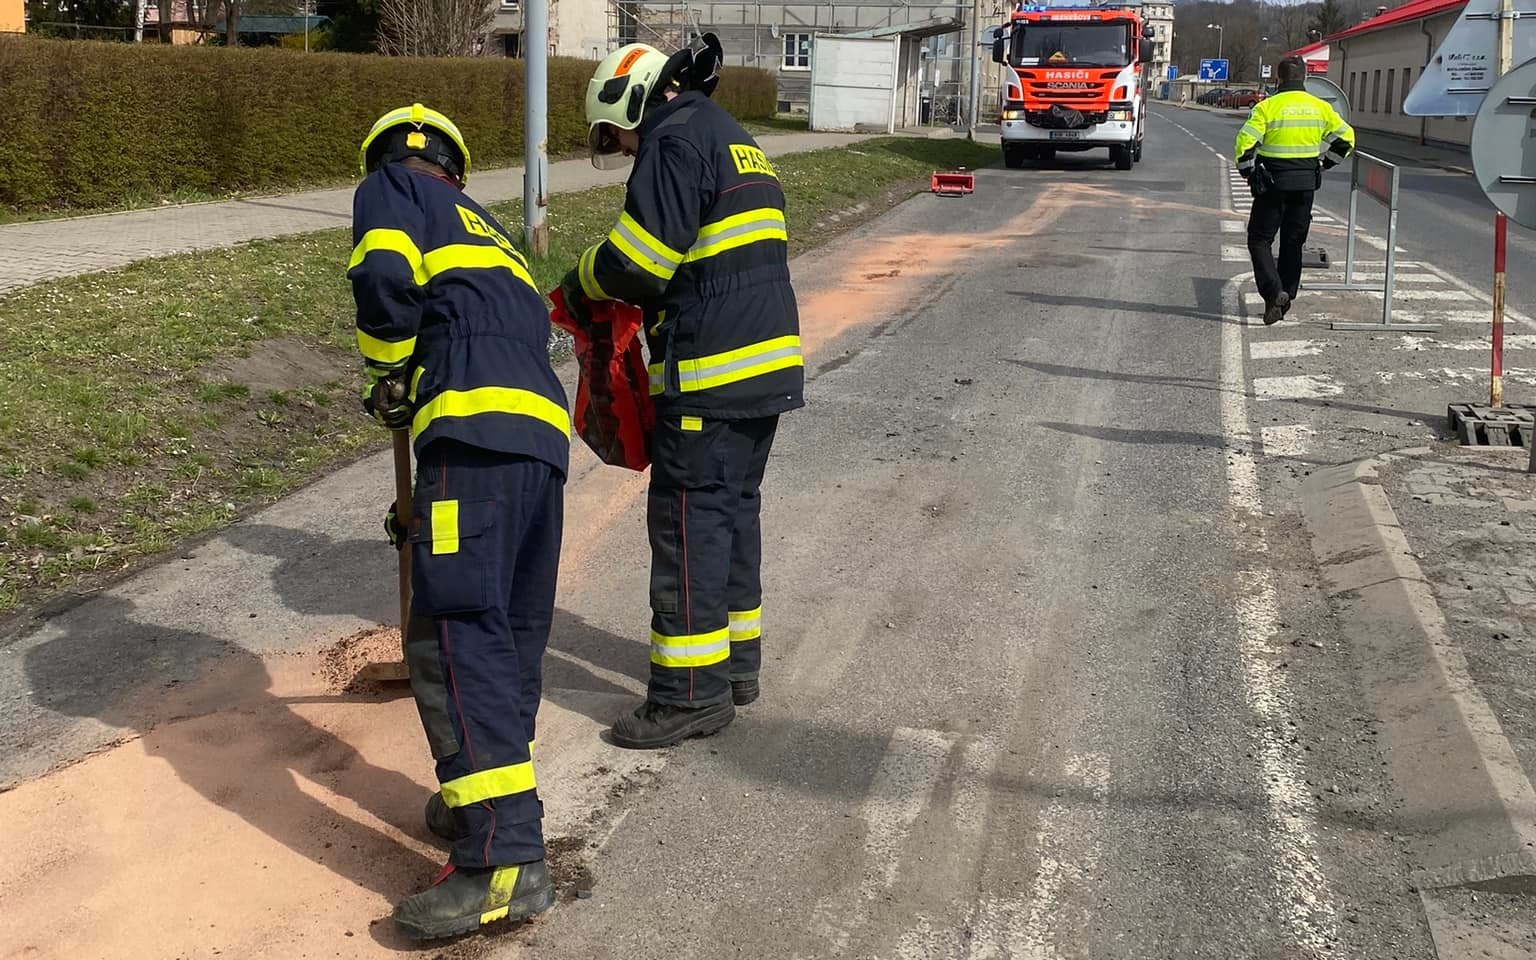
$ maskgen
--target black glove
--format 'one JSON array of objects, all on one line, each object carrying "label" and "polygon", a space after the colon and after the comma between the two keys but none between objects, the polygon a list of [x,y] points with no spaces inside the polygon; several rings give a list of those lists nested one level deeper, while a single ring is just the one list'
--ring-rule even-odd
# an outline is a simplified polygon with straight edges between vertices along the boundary
[{"label": "black glove", "polygon": [[1324,170],[1330,170],[1339,164],[1339,160],[1333,153],[1325,153],[1322,159],[1322,165]]},{"label": "black glove", "polygon": [[410,428],[415,408],[408,398],[409,370],[390,371],[368,365],[365,372],[366,379],[363,397],[363,409],[390,430],[401,430]]},{"label": "black glove", "polygon": [[562,279],[560,287],[568,316],[579,326],[587,326],[591,320],[590,302],[587,298],[581,283],[578,268],[572,268]]},{"label": "black glove", "polygon": [[397,511],[397,505],[392,503],[389,508],[384,521],[384,526],[389,542],[398,550],[403,549],[407,541],[408,530],[400,521]]}]

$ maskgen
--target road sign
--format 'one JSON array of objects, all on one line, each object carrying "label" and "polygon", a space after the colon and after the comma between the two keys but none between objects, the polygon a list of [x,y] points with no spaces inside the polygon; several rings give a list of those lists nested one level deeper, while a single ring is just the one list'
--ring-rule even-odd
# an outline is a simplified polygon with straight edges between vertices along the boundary
[{"label": "road sign", "polygon": [[1350,106],[1345,92],[1336,84],[1319,75],[1308,75],[1304,81],[1304,88],[1306,92],[1329,103],[1346,123],[1350,122]]},{"label": "road sign", "polygon": [[1167,80],[1172,81],[1176,80],[1178,76],[1178,67],[1170,64],[1167,68]]},{"label": "road sign", "polygon": [[1471,149],[1475,177],[1488,199],[1512,220],[1527,227],[1536,227],[1536,115],[1536,60],[1512,70],[1498,81],[1484,99],[1473,125]]},{"label": "road sign", "polygon": [[1199,80],[1214,82],[1228,80],[1228,59],[1202,59],[1200,63]]},{"label": "road sign", "polygon": [[[1497,74],[1498,66],[1497,46],[1501,0],[1470,0],[1440,46],[1433,60],[1425,67],[1403,103],[1402,113],[1409,116],[1475,116]],[[1536,4],[1529,0],[1514,0],[1515,16],[1510,23],[1513,40],[1513,64],[1521,64],[1536,57]]]},{"label": "road sign", "polygon": [[1261,79],[1270,79],[1272,75],[1272,64],[1263,64],[1261,67]]}]

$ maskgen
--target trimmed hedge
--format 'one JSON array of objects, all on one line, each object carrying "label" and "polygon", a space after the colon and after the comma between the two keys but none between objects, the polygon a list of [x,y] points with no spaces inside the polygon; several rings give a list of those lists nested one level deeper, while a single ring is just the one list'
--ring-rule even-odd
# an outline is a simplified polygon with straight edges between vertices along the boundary
[{"label": "trimmed hedge", "polygon": [[[418,100],[449,115],[466,135],[476,169],[521,163],[523,148],[523,61],[500,58],[428,59],[239,48],[126,44],[0,36],[0,204],[17,209],[98,208],[186,189],[210,193],[295,187],[354,175],[358,145],[374,120],[389,109]],[[584,95],[594,62],[552,57],[549,67],[548,150],[557,156],[585,149]],[[772,73],[737,66],[724,70],[715,98],[741,120],[772,117],[777,101]]]}]

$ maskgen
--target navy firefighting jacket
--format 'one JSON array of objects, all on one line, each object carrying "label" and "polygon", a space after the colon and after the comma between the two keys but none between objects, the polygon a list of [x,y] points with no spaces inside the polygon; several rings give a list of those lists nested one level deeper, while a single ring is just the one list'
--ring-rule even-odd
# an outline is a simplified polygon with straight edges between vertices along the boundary
[{"label": "navy firefighting jacket", "polygon": [[698,92],[690,92],[649,110],[639,129],[640,141],[621,217],[606,239],[583,253],[578,271],[584,293],[593,300],[618,299],[644,308],[652,392],[659,414],[738,419],[774,415],[803,405],[803,366],[797,309],[788,271],[784,197],[776,172],[756,142],[723,109]]},{"label": "navy firefighting jacket", "polygon": [[354,245],[348,272],[357,307],[357,342],[365,361],[377,369],[412,368],[410,394],[416,407],[411,430],[417,455],[433,440],[445,436],[480,448],[537,458],[564,472],[568,469],[570,422],[566,395],[548,360],[549,317],[524,260],[492,217],[449,181],[388,163],[367,177],[355,192],[353,221]]}]

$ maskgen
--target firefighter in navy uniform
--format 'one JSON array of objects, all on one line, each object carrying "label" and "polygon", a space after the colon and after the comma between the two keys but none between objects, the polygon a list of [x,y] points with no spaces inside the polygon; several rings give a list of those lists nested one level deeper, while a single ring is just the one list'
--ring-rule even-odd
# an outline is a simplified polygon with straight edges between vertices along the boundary
[{"label": "firefighter in navy uniform", "polygon": [[554,889],[543,858],[542,814],[531,758],[541,687],[541,665],[553,614],[570,432],[566,396],[548,361],[549,318],[524,260],[492,217],[461,191],[471,160],[461,134],[447,118],[418,104],[388,113],[375,124],[360,148],[364,179],[354,198],[354,246],[348,273],[357,307],[357,340],[365,362],[365,407],[388,428],[411,430],[419,467],[409,518],[390,513],[385,525],[397,547],[411,549],[413,594],[405,648],[413,689],[441,785],[426,811],[430,828],[452,842],[448,862],[432,886],[398,904],[393,919],[413,939],[433,939],[466,933],[495,920],[530,916],[553,905]]},{"label": "firefighter in navy uniform", "polygon": [[735,707],[757,699],[761,653],[760,488],[780,414],[803,405],[803,367],[796,302],[789,278],[783,192],[775,171],[757,144],[710,96],[721,51],[715,36],[705,34],[703,50],[684,49],[670,58],[643,43],[621,47],[600,64],[588,88],[587,115],[594,165],[607,168],[634,157],[623,212],[606,239],[585,252],[562,284],[567,303],[616,299],[643,307],[657,424],[652,438],[648,528],[652,552],[650,677],[646,702],[616,722],[611,733],[620,746],[649,750],[717,731],[735,719]]}]

